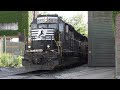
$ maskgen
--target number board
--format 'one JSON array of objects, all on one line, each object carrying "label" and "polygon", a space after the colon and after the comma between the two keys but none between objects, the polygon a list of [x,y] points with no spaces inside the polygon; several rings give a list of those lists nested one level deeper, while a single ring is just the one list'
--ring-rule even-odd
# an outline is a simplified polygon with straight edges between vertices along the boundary
[{"label": "number board", "polygon": [[44,23],[57,23],[58,21],[58,17],[38,17],[37,20],[37,24]]}]

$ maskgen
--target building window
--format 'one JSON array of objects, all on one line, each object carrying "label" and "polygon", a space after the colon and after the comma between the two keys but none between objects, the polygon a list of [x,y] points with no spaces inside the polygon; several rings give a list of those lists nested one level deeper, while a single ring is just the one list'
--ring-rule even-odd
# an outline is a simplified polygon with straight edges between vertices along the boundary
[{"label": "building window", "polygon": [[0,23],[0,30],[18,30],[18,23]]}]

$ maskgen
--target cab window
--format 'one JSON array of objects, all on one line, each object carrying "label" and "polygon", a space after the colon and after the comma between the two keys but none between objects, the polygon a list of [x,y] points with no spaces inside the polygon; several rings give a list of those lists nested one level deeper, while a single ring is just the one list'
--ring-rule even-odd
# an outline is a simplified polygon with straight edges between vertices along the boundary
[{"label": "cab window", "polygon": [[67,24],[66,26],[66,33],[70,32],[69,31],[69,28]]},{"label": "cab window", "polygon": [[64,25],[65,24],[61,23],[59,25],[59,31],[63,31],[64,29]]}]

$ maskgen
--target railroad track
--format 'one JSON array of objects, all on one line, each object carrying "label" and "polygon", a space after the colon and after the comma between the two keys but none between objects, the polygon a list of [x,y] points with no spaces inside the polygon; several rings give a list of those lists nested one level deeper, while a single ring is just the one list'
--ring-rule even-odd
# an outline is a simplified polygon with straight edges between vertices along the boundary
[{"label": "railroad track", "polygon": [[107,67],[108,68],[102,67],[93,67],[81,66],[77,66],[79,67],[68,68],[62,69],[58,69],[50,71],[42,71],[38,70],[36,71],[30,72],[19,74],[12,75],[1,78],[0,79],[70,79],[74,78],[72,79],[76,78],[80,79],[81,77],[81,79],[86,78],[97,78],[99,79],[102,78],[100,79],[105,78],[109,78],[113,79],[114,77],[113,78],[114,74],[114,70],[113,69],[115,68]]},{"label": "railroad track", "polygon": [[0,77],[0,79],[26,79],[32,76],[39,76],[43,74],[47,74],[51,71],[31,71],[33,72],[29,72],[23,73],[15,74],[3,76]]},{"label": "railroad track", "polygon": [[7,76],[11,76],[20,74],[24,74],[30,72],[36,71],[40,69],[38,68],[33,69],[35,68],[32,69],[25,69],[25,67],[20,67],[22,68],[1,68],[0,71],[0,78],[7,77]]},{"label": "railroad track", "polygon": [[[76,67],[76,65],[72,65],[68,67],[58,68],[55,69],[50,71],[43,71],[42,69],[42,71],[38,69],[26,70],[24,67],[16,69],[14,68],[8,69],[10,68],[6,68],[4,69],[3,67],[3,70],[0,70],[0,79],[3,78],[3,79],[7,79],[8,77],[12,77],[16,76],[14,77],[21,76],[20,78],[22,79],[32,76],[40,76],[44,74],[48,74],[57,73],[58,71],[58,73],[65,70],[69,70],[68,69]],[[26,77],[21,77],[24,76]]]}]

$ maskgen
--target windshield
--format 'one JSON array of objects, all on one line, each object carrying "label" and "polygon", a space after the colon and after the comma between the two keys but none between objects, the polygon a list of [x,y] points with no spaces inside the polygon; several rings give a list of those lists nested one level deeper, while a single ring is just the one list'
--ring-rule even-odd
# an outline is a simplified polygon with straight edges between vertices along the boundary
[{"label": "windshield", "polygon": [[47,28],[47,24],[39,24],[39,27],[37,28]]},{"label": "windshield", "polygon": [[57,24],[40,24],[39,23],[38,28],[48,29],[46,28],[53,29],[57,29]]}]

